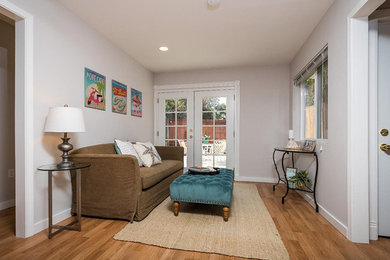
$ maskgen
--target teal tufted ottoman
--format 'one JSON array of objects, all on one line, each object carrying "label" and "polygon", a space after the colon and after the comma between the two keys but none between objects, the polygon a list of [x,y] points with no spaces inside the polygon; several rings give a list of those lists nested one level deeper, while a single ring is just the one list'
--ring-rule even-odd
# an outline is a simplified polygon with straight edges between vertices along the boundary
[{"label": "teal tufted ottoman", "polygon": [[234,171],[230,169],[220,169],[220,173],[215,175],[192,175],[187,172],[175,179],[170,186],[170,195],[171,199],[174,203],[174,215],[178,216],[180,202],[185,202],[218,205],[223,205],[223,212],[224,220],[228,222],[229,210],[231,205],[234,179]]}]

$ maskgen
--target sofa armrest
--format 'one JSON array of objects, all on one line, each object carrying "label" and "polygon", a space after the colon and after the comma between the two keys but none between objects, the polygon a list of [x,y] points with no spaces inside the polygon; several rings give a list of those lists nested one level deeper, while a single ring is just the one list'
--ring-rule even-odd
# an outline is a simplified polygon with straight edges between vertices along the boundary
[{"label": "sofa armrest", "polygon": [[[82,170],[81,177],[81,191],[82,209],[81,211],[83,215],[107,218],[113,218],[126,219],[132,221],[136,212],[137,201],[142,189],[139,166],[136,157],[128,155],[106,154],[71,154],[71,161],[76,162],[91,162],[91,167]],[[72,212],[75,212],[76,206],[76,182],[75,173],[73,170],[71,174],[72,180]]]},{"label": "sofa armrest", "polygon": [[161,156],[162,160],[173,160],[184,161],[184,148],[179,146],[178,147],[166,146],[156,146],[156,149],[160,156]]}]

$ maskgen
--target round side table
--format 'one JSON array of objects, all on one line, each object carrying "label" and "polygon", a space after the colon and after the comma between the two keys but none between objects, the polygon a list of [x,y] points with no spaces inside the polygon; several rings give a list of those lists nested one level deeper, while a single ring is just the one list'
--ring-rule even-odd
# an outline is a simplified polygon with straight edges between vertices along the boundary
[{"label": "round side table", "polygon": [[[64,230],[72,230],[81,231],[81,169],[90,167],[92,164],[85,162],[75,163],[72,167],[60,168],[55,164],[45,165],[38,167],[38,171],[44,171],[48,172],[48,202],[49,224],[48,236],[50,240],[54,235],[59,233]],[[53,172],[60,171],[71,171],[76,170],[76,186],[77,208],[77,220],[76,220],[65,226],[57,225],[53,225],[52,212],[52,178]],[[57,231],[53,232],[52,231],[53,228],[58,229]],[[73,225],[78,224],[77,227]]]}]

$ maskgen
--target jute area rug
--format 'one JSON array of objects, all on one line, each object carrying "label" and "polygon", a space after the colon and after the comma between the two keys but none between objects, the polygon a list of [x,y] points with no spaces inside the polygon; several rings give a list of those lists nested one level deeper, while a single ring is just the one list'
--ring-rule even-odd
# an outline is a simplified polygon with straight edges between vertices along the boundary
[{"label": "jute area rug", "polygon": [[219,254],[248,258],[269,259],[289,259],[288,253],[283,243],[271,217],[259,195],[255,184],[235,183],[233,193],[233,201],[228,222],[223,222],[222,207],[209,205],[181,203],[179,215],[175,218],[172,208],[172,201],[168,198],[154,210],[143,221],[130,223],[113,237],[117,240],[136,242],[168,248]]}]

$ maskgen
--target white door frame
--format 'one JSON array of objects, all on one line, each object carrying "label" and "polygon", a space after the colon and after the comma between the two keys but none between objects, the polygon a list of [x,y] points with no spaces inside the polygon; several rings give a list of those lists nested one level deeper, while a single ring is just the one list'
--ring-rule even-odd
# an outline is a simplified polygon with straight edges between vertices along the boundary
[{"label": "white door frame", "polygon": [[348,195],[348,231],[347,238],[354,242],[365,243],[369,243],[369,210],[370,208],[369,199],[369,100],[369,25],[368,16],[382,4],[385,0],[361,0],[348,17],[348,146],[347,169]]},{"label": "white door frame", "polygon": [[199,91],[210,90],[219,90],[230,89],[234,90],[235,100],[234,130],[234,157],[235,179],[238,179],[239,175],[239,160],[240,152],[239,154],[240,134],[239,128],[240,124],[240,81],[231,81],[227,82],[220,82],[198,83],[184,84],[162,85],[155,85],[154,88],[154,144],[157,140],[158,121],[157,120],[158,111],[158,107],[157,103],[158,93],[165,92],[176,92],[182,90],[190,90],[194,91],[199,90]]},{"label": "white door frame", "polygon": [[15,193],[16,215],[15,224],[17,237],[27,237],[33,235],[34,214],[33,185],[34,181],[33,146],[33,52],[33,16],[17,6],[10,2],[5,0],[0,0],[0,7],[6,10],[0,10],[3,14],[15,20]]}]

